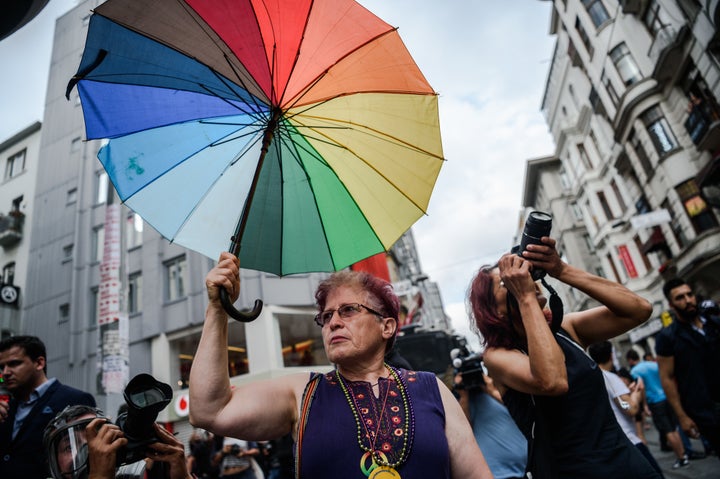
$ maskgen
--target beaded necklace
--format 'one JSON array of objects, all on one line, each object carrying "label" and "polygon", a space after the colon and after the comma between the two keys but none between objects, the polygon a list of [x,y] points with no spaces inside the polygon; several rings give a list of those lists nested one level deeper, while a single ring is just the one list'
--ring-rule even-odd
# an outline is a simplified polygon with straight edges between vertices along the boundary
[{"label": "beaded necklace", "polygon": [[[385,363],[391,377],[386,383],[387,387],[380,412],[375,411],[375,401],[371,385],[369,399],[365,394],[356,392],[347,387],[341,375],[337,372],[338,381],[353,414],[357,427],[357,438],[360,448],[366,452],[361,459],[360,466],[363,473],[371,479],[383,472],[383,477],[401,477],[395,468],[405,462],[412,447],[415,423],[414,414],[411,402],[407,394],[407,389],[402,377],[392,368]],[[402,401],[403,415],[398,414],[401,408],[397,405],[391,405],[388,413],[386,408],[388,397],[392,396],[394,400],[399,396]],[[386,419],[386,428],[383,435],[386,440],[376,450],[376,444],[381,432],[384,415]],[[402,438],[402,447],[398,455],[396,444],[398,438]],[[376,431],[371,431],[368,426],[372,427],[375,419],[377,424]],[[372,409],[374,413],[375,418],[367,417]],[[365,466],[368,459],[372,460],[370,466]],[[358,401],[362,402],[365,407],[361,407]],[[368,446],[363,438],[367,438]],[[363,437],[363,428],[366,435]]]}]

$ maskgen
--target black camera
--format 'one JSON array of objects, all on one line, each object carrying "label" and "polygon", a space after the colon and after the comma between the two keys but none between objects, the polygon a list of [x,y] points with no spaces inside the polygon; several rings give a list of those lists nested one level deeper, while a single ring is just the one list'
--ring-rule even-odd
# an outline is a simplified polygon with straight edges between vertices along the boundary
[{"label": "black camera", "polygon": [[158,415],[170,402],[172,398],[172,390],[169,385],[158,381],[149,374],[139,374],[130,381],[124,391],[124,398],[127,405],[127,410],[119,415],[116,422],[124,434],[128,441],[127,445],[117,453],[117,466],[132,463],[146,458],[147,445],[160,441],[153,428]]},{"label": "black camera", "polygon": [[[552,226],[552,216],[547,213],[539,211],[532,211],[527,218],[522,235],[520,245],[513,247],[511,252],[521,256],[529,244],[543,244],[540,239],[545,236],[549,236]],[[531,272],[532,279],[536,281],[544,277],[546,273],[543,269],[533,268]]]},{"label": "black camera", "polygon": [[236,456],[241,453],[241,449],[240,445],[236,444],[232,444],[234,445],[231,445],[229,454],[232,455]]},{"label": "black camera", "polygon": [[459,349],[455,348],[450,353],[453,365],[456,374],[461,374],[462,378],[462,382],[455,385],[455,389],[466,390],[474,390],[482,388],[485,384],[484,377],[484,373],[482,365],[482,355],[475,353],[471,353],[465,348]]}]

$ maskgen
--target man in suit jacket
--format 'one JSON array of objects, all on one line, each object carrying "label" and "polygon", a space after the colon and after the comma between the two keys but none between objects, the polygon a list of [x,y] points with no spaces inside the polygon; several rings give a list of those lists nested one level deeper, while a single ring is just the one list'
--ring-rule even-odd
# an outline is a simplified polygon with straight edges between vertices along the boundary
[{"label": "man in suit jacket", "polygon": [[49,475],[46,457],[42,442],[44,428],[52,419],[68,405],[84,405],[95,406],[96,402],[91,394],[63,385],[55,378],[48,379],[46,375],[46,347],[39,338],[32,336],[14,336],[0,342],[0,368],[6,385],[12,394],[9,404],[0,400],[0,479],[46,479]]}]

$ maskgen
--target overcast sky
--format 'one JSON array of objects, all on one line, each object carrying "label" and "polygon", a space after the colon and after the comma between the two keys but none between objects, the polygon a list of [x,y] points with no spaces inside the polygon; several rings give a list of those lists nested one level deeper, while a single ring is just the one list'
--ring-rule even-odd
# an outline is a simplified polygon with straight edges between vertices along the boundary
[{"label": "overcast sky", "polygon": [[[447,311],[459,331],[467,332],[466,291],[473,274],[482,264],[494,262],[512,246],[512,238],[517,229],[526,160],[552,154],[554,146],[540,109],[554,42],[548,32],[552,2],[533,0],[360,0],[362,4],[389,23],[399,28],[400,35],[428,80],[440,96],[441,129],[446,163],[441,171],[426,216],[420,219],[413,228],[423,270],[439,285]],[[0,76],[0,142],[34,122],[42,119],[55,19],[74,6],[76,0],[51,0],[48,5],[32,22],[0,43],[0,61],[4,74]]]}]

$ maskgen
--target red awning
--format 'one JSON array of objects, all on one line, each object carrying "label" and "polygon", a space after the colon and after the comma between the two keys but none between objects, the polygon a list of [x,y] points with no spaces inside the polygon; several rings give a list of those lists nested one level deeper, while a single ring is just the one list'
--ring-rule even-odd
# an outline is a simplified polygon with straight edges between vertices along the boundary
[{"label": "red awning", "polygon": [[659,227],[655,227],[652,234],[648,239],[642,246],[642,252],[646,254],[657,251],[666,245],[666,240],[662,231]]}]

